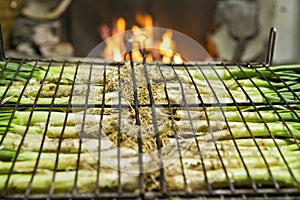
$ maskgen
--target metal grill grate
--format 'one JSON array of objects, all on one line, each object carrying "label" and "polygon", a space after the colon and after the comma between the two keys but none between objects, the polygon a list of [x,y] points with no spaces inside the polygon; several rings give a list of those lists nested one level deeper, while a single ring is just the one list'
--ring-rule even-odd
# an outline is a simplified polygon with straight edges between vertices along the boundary
[{"label": "metal grill grate", "polygon": [[[16,64],[16,71],[2,88],[0,110],[10,113],[3,118],[8,122],[1,128],[0,150],[13,149],[15,154],[10,161],[1,161],[2,171],[0,178],[1,198],[36,199],[48,198],[53,199],[128,198],[205,197],[252,197],[299,196],[299,172],[291,166],[291,157],[286,154],[286,141],[294,145],[293,154],[297,153],[299,145],[297,133],[282,116],[283,109],[294,116],[294,124],[299,122],[299,94],[270,67],[268,77],[258,69],[272,63],[268,58],[268,64],[188,63],[180,64],[144,63],[136,64],[132,63],[78,62],[47,60],[16,59],[8,58],[3,61],[1,73],[6,72],[12,62]],[[124,114],[130,111],[135,128],[148,123],[154,135],[145,138],[143,129],[136,129],[136,152],[133,156],[136,160],[136,173],[129,173],[124,170],[124,160],[122,148],[126,143],[124,132]],[[106,166],[106,155],[99,152],[106,151],[103,141],[110,137],[106,132],[107,118],[109,112],[114,112],[116,157],[111,161],[115,167],[113,170]],[[248,134],[247,141],[256,154],[257,162],[261,162],[261,167],[253,169],[255,159],[251,161],[240,140],[239,133],[243,128]],[[71,147],[64,146],[70,135],[69,120],[74,113],[80,114],[81,118],[72,141]],[[31,63],[32,70],[28,71],[26,81],[23,81],[15,97],[10,95],[11,90],[18,85],[18,76],[26,63]],[[174,163],[168,163],[165,155],[166,137],[173,139],[176,158]],[[39,134],[35,135],[34,146],[30,141],[34,131],[31,127],[38,111],[47,114],[40,117],[45,120],[40,125]],[[12,127],[18,114],[26,111],[28,115],[19,134],[14,134]],[[96,110],[99,127],[97,125],[93,135],[87,135],[86,125],[90,122],[90,112]],[[84,145],[84,138],[96,141],[96,150],[90,166],[86,157],[89,146]],[[261,136],[254,131],[253,123],[248,121],[247,109],[256,115],[259,121],[256,126],[264,127],[265,133]],[[56,125],[52,120],[55,113],[65,113],[56,136],[52,139],[53,135],[49,134]],[[253,86],[260,98],[256,99],[249,90],[232,71],[233,68],[238,69],[243,79]],[[152,139],[155,149],[155,160],[148,163],[145,146]],[[229,114],[232,109],[237,112],[242,126],[237,128],[233,126]],[[173,135],[162,136],[161,116],[167,116],[168,129]],[[257,79],[264,81],[277,98],[270,98],[262,87],[258,86]],[[45,94],[45,86],[51,82],[50,76],[54,67],[57,73],[55,81],[52,80],[52,90],[50,94]],[[283,178],[271,166],[274,162],[270,156],[277,155]],[[22,161],[22,152],[35,152],[33,162]],[[273,79],[279,80],[287,90],[289,98],[284,97]],[[37,83],[31,83],[36,76],[35,71],[43,66],[44,73]],[[275,123],[281,124],[286,134],[284,138],[272,127]],[[277,120],[271,124],[264,115],[266,110],[271,111]],[[85,87],[79,97],[77,92],[78,80],[85,82]],[[72,160],[66,168],[61,163],[66,155],[72,155]],[[92,97],[95,84],[102,93]],[[221,71],[226,73],[230,78],[230,82],[223,80]],[[258,76],[254,78],[248,73],[248,69],[253,69]],[[269,150],[263,145],[266,140],[273,144]],[[222,118],[222,122],[216,125],[213,117]],[[218,135],[224,127],[227,129],[226,136]],[[145,122],[144,110],[148,111],[149,122]],[[153,162],[156,170],[149,172],[148,168]],[[69,94],[62,92],[66,84],[69,88]],[[225,141],[230,141],[230,149],[226,151]],[[44,160],[49,155],[53,156],[47,165]],[[126,84],[131,84],[128,90],[120,90]],[[38,85],[32,93],[27,90],[34,85]],[[101,83],[94,84],[95,73]],[[110,91],[112,76],[115,89]],[[194,75],[195,70],[201,78],[201,82]],[[227,155],[235,155],[233,161],[228,159]],[[72,80],[67,74],[72,67]],[[204,131],[209,137],[201,140]],[[85,168],[85,164],[89,167],[86,174],[82,172]],[[115,92],[115,96],[110,97],[110,92]],[[50,95],[47,101],[41,98]],[[234,169],[234,160],[239,167]],[[185,156],[193,151],[192,157]],[[63,172],[67,172],[66,176],[60,177]],[[194,119],[198,117],[203,125]],[[182,142],[189,141],[188,147]],[[126,92],[131,93],[126,100]],[[257,173],[261,173],[262,177],[256,177]],[[65,83],[67,76],[70,84]],[[202,90],[209,90],[208,95]],[[238,169],[241,173],[233,173]],[[209,160],[215,155],[214,161]],[[268,154],[271,150],[275,154]],[[63,101],[59,98],[64,95]],[[178,113],[182,114],[179,120]],[[190,84],[188,90],[186,83]],[[218,178],[223,179],[218,183]],[[200,83],[206,83],[202,87]],[[239,174],[243,179],[239,180]]]}]

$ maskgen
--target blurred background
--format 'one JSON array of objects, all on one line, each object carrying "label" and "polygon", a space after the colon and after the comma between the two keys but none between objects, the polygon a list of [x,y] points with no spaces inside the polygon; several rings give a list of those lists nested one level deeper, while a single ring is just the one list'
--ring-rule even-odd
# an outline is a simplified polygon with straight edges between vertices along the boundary
[{"label": "blurred background", "polygon": [[204,47],[213,59],[218,61],[239,62],[262,62],[266,56],[269,33],[271,27],[276,27],[277,37],[275,46],[274,63],[293,63],[300,62],[300,0],[294,0],[213,0],[174,0],[170,1],[148,0],[39,0],[0,0],[0,20],[5,51],[7,56],[33,58],[62,58],[85,57],[96,46],[110,36],[123,30],[134,29],[138,27],[156,26],[175,30],[187,35],[195,40]]}]

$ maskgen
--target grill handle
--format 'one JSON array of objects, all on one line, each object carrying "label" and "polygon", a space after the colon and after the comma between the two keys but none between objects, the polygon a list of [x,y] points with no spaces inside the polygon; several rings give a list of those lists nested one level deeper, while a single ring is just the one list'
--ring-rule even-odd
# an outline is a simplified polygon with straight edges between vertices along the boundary
[{"label": "grill handle", "polygon": [[4,44],[2,32],[2,26],[0,23],[0,59],[2,60],[6,60],[4,48]]},{"label": "grill handle", "polygon": [[276,34],[276,28],[274,27],[273,26],[270,30],[268,45],[266,60],[265,59],[266,66],[271,66],[273,63],[273,59],[275,46]]}]

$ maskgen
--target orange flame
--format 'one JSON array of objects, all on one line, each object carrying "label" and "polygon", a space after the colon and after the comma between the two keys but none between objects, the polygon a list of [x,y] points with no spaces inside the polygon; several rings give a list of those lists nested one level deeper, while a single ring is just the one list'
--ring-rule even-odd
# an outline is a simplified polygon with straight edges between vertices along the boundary
[{"label": "orange flame", "polygon": [[172,57],[174,53],[173,50],[175,49],[175,45],[173,41],[172,40],[172,31],[168,30],[163,34],[162,38],[162,42],[160,42],[159,47],[160,54],[162,55],[162,61],[165,62],[170,62]]},{"label": "orange flame", "polygon": [[151,16],[147,14],[141,15],[143,14],[137,13],[136,16],[136,20],[138,24],[142,27],[153,27],[153,21]]},{"label": "orange flame", "polygon": [[[122,46],[124,49],[124,45],[123,42],[119,39],[118,41],[118,38],[113,40],[110,36],[110,31],[107,25],[103,25],[98,29],[100,29],[99,31],[102,38],[105,39],[106,45],[106,46],[103,52],[103,57],[108,60],[118,61],[122,61],[123,59],[121,51]],[[126,22],[124,18],[118,18],[112,29],[112,36],[125,31],[126,27]]]},{"label": "orange flame", "polygon": [[[152,29],[145,29],[141,30],[138,25],[133,25],[131,28],[133,35],[134,43],[132,43],[132,56],[133,60],[139,62],[143,61],[142,54],[141,56],[140,48],[149,47],[155,47],[151,49],[146,49],[147,52],[146,57],[146,61],[151,61],[159,59],[163,62],[169,62],[182,63],[182,59],[179,53],[175,53],[175,49],[176,45],[172,38],[173,34],[171,30],[167,30],[162,37],[162,41],[160,42],[154,40],[154,35]],[[124,59],[121,53],[125,46],[123,38],[116,37],[114,40],[110,37],[123,32],[126,30],[126,22],[124,18],[120,17],[116,21],[113,26],[111,33],[107,25],[101,25],[99,29],[100,34],[102,39],[105,39],[106,45],[102,57],[107,60],[119,61],[123,61]],[[137,13],[136,16],[136,20],[140,27],[153,27],[153,21],[151,16],[147,14],[141,14]],[[152,49],[158,49],[158,51]]]}]

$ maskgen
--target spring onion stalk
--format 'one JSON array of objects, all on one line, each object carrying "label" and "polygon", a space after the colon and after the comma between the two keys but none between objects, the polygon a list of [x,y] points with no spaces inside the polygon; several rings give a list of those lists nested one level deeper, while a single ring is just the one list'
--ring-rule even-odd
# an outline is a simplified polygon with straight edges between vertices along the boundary
[{"label": "spring onion stalk", "polygon": [[[276,144],[274,143],[275,141],[277,145],[283,147],[281,146],[286,146],[294,144],[294,140],[292,139],[284,138],[286,139],[281,139],[275,138],[274,140],[270,138],[255,138],[256,143],[260,146],[262,147],[265,146],[273,146]],[[241,146],[248,147],[257,146],[252,138],[244,138],[242,139],[236,139],[235,142],[239,147]],[[235,143],[231,140],[217,140],[219,141],[214,141],[219,145],[229,145],[233,146],[234,144]]]},{"label": "spring onion stalk", "polygon": [[[75,126],[53,126],[49,125],[46,129],[46,126],[42,124],[43,125],[37,126],[28,126],[13,124],[10,125],[9,132],[15,134],[24,135],[25,133],[32,134],[42,135],[45,134],[50,138],[75,138],[73,139],[80,138],[95,138],[93,139],[99,138],[99,133],[104,134],[108,134],[118,129],[115,122],[111,122],[107,124],[104,121],[100,129],[99,125],[93,125],[89,126],[85,125],[83,131],[82,130],[82,126],[83,125],[79,124]],[[4,135],[6,131],[6,127],[0,127],[0,135]]]},{"label": "spring onion stalk", "polygon": [[[255,138],[256,144],[252,138],[241,138],[239,139],[235,139],[235,143],[231,140],[218,140],[214,141],[214,142],[209,140],[205,141],[199,141],[201,145],[204,149],[211,148],[215,148],[216,145],[218,149],[229,150],[235,150],[236,148],[235,144],[237,145],[240,150],[249,150],[249,151],[258,149],[258,147],[263,150],[274,150],[278,151],[277,146],[281,149],[286,151],[287,150],[293,151],[299,149],[298,145],[295,143],[299,143],[299,141],[295,141],[291,138],[280,139],[276,138],[274,140],[270,138]],[[193,148],[195,148],[195,145],[194,147],[192,143]]]},{"label": "spring onion stalk", "polygon": [[[264,93],[264,97],[260,92],[255,89],[247,93],[250,99],[241,91],[236,91],[232,90],[231,93],[234,98],[236,102],[249,102],[251,98],[252,102],[267,102],[267,100],[274,102],[282,101],[282,97],[287,101],[294,101],[296,96],[291,92],[281,92],[279,95],[275,92]],[[225,89],[223,90],[215,91],[216,97],[212,92],[208,93],[200,93],[201,98],[204,103],[217,103],[218,101],[221,103],[232,103],[234,102],[229,94]],[[183,103],[183,96],[179,87],[177,90],[169,90],[168,95],[171,103]],[[197,102],[202,103],[195,92],[190,88],[185,90],[185,94],[184,97],[188,103]],[[155,103],[159,104],[162,102],[167,103],[166,97],[163,95],[157,98]],[[156,92],[159,93],[165,94],[164,90]],[[300,95],[300,93],[296,91],[295,95]]]},{"label": "spring onion stalk", "polygon": [[[49,137],[59,138],[64,128],[63,137],[64,138],[78,138],[80,134],[80,128],[75,126],[64,126],[66,127],[60,126],[51,126],[47,127],[47,132],[46,129],[44,126],[30,126],[27,128],[27,126],[19,125],[15,124],[11,124],[10,129],[9,127],[9,132],[17,134],[24,135],[27,129],[27,134],[28,133],[33,134],[39,134],[43,135],[45,131],[47,133],[45,134]],[[0,127],[0,134],[4,134],[6,130],[6,127]]]},{"label": "spring onion stalk", "polygon": [[[117,169],[119,164],[122,170],[133,170],[134,166],[138,171],[139,162],[138,155],[137,151],[132,151],[131,149],[123,147],[120,148],[120,160],[118,164],[118,148],[103,149],[102,146],[100,151],[91,152],[87,153],[81,153],[79,158],[77,153],[60,153],[58,158],[56,153],[41,153],[37,169],[40,170],[54,170],[55,166],[54,164],[57,159],[58,163],[57,170],[61,171],[76,170],[78,165],[79,169],[92,170],[97,170],[99,161],[100,163],[101,169],[106,168],[110,168]],[[36,163],[36,159],[39,153],[37,152],[21,151],[18,156],[13,169],[13,173],[29,173],[33,172]],[[10,149],[5,147],[0,149],[0,174],[8,173],[13,164],[12,160],[14,159],[15,155],[15,150]],[[144,160],[147,164],[151,159],[149,155],[145,155]],[[84,144],[82,148],[87,148]]]},{"label": "spring onion stalk", "polygon": [[[34,104],[36,100],[36,97],[30,96],[22,96],[20,99],[17,94],[16,96],[9,96],[5,97],[2,103],[8,102],[12,103],[29,104]],[[117,104],[118,102],[118,93],[119,92],[115,91],[114,92],[110,92],[105,94],[105,103],[108,104]],[[91,104],[102,104],[102,99],[103,95],[96,92],[97,93],[90,93],[88,96],[88,103]],[[78,96],[72,96],[71,103],[72,104],[86,104],[86,93],[80,93],[76,95]],[[54,104],[68,104],[70,101],[70,96],[57,96],[59,97],[55,97]],[[53,97],[39,97],[37,100],[37,104],[51,104],[53,100]],[[124,104],[128,104],[129,99],[125,97],[122,97],[121,102]]]},{"label": "spring onion stalk", "polygon": [[[16,153],[17,151],[11,148],[7,147],[1,147],[0,150],[0,160],[3,161],[12,161],[16,155]],[[17,161],[21,161],[36,160],[36,159],[38,156],[39,152],[25,151],[20,151],[17,158]],[[41,153],[41,159],[56,159],[56,153]],[[61,159],[72,159],[76,158],[77,154],[76,153],[74,154],[61,154]],[[85,155],[83,152],[82,157],[86,156]],[[86,154],[88,158],[90,155],[90,154]]]},{"label": "spring onion stalk", "polygon": [[[31,85],[26,86],[25,90],[24,91],[23,96],[27,97],[31,97],[34,99],[38,94],[38,93],[40,89],[39,97],[43,98],[52,97],[55,95],[56,98],[61,97],[68,97],[75,94],[84,96],[86,94],[87,86],[85,85],[75,85],[74,87],[71,85],[61,85],[57,86],[57,85],[53,83],[49,83],[42,86],[41,86],[37,84]],[[7,86],[0,86],[0,96],[3,96],[5,92],[6,96],[4,97],[19,97],[19,96],[24,88],[24,86],[22,85],[11,85],[7,91]],[[103,86],[97,86],[93,85],[89,87],[90,92],[89,93],[90,96],[102,95],[103,91]],[[72,86],[74,90],[72,93]],[[56,88],[57,90],[55,94],[55,92]]]},{"label": "spring onion stalk", "polygon": [[[249,92],[250,97],[253,102],[267,102],[267,100],[273,102],[277,102],[283,100],[276,92],[270,93],[266,93],[264,98],[259,92]],[[200,95],[204,103],[217,103],[219,99],[219,103],[233,103],[233,99],[228,95],[230,94],[222,93],[218,94],[217,98],[211,94],[206,94]],[[35,100],[35,97],[22,96],[20,101],[18,97],[12,96],[8,96],[1,102],[3,103],[8,102],[12,103],[29,104],[34,104]],[[172,91],[174,92],[168,94],[171,103],[180,104],[184,103],[182,93]],[[111,93],[106,93],[105,104],[117,104],[118,100],[117,92],[113,92]],[[238,92],[232,92],[236,102],[249,102],[250,100],[244,95]],[[73,104],[86,104],[85,93],[80,96],[73,96],[71,102]],[[102,95],[96,96],[90,95],[88,101],[89,104],[102,104]],[[70,100],[70,97],[61,96],[55,98],[54,103],[57,104],[68,104]],[[191,103],[196,101],[201,103],[196,94],[196,93],[184,95],[187,100],[187,103]],[[36,104],[51,104],[54,98],[48,97],[39,97]],[[280,95],[287,101],[295,101],[295,96],[290,92],[282,92]],[[168,103],[165,94],[155,99],[155,104],[161,104]],[[125,96],[121,98],[123,104],[129,104],[130,99]],[[295,94],[300,96],[300,91]],[[141,101],[138,103],[142,104],[145,102]]]},{"label": "spring onion stalk", "polygon": [[[54,186],[54,193],[70,193],[74,187],[75,181],[75,177],[78,174],[74,171],[65,171],[61,172],[56,172]],[[96,189],[97,172],[88,170],[79,170],[77,180],[77,191],[80,193],[94,192]],[[53,176],[53,172],[49,171],[45,171],[40,173],[35,174],[31,187],[31,193],[39,193],[48,192],[50,189]],[[23,193],[27,188],[32,176],[31,174],[12,174],[6,191],[13,194],[18,193]],[[112,191],[118,188],[118,175],[117,171],[107,169],[100,173],[99,174],[99,180],[98,184],[100,189],[108,189]],[[131,191],[135,190],[138,186],[138,174],[126,173],[121,173],[122,187],[125,191]],[[0,175],[0,192],[4,189],[5,185],[8,175]]]},{"label": "spring onion stalk", "polygon": [[[42,87],[39,85],[28,85],[26,88],[24,92],[24,96],[33,97],[37,96],[38,92],[40,88],[41,87],[41,91],[39,94],[40,97],[52,97],[54,94],[54,90],[55,92],[56,85],[52,83],[50,83],[42,86]],[[6,97],[13,96],[18,96],[22,91],[24,87],[23,85],[12,85],[14,86],[10,86],[6,93]],[[72,86],[70,85],[60,85],[58,90],[57,91],[56,96],[59,97],[65,96],[70,96],[71,94],[71,90]],[[0,86],[0,96],[3,96],[4,92],[5,93],[7,86]]]},{"label": "spring onion stalk", "polygon": [[[22,135],[26,132],[30,134],[36,134],[43,135],[45,132],[48,137],[54,138],[58,138],[62,136],[64,138],[78,138],[83,134],[83,136],[88,136],[98,137],[99,130],[105,134],[117,130],[117,121],[113,115],[103,115],[102,122],[100,115],[85,114],[84,128],[82,133],[82,129],[83,117],[84,117],[83,113],[69,113],[66,121],[66,113],[60,112],[51,112],[50,117],[48,123],[47,123],[49,112],[41,111],[36,111],[32,112],[28,111],[16,111],[14,117],[11,121],[10,126],[8,132],[17,134]],[[0,113],[0,135],[5,134],[7,130],[7,126],[10,120],[11,113],[7,112]],[[101,121],[101,129],[99,125]],[[31,120],[29,120],[31,115]]]},{"label": "spring onion stalk", "polygon": [[[46,71],[48,71],[45,81],[52,82],[58,82],[62,68],[63,67],[54,66],[49,68],[46,66],[36,66],[36,67],[30,64],[23,64],[21,65],[17,63],[11,62],[6,62],[0,61],[0,71],[1,69],[0,78],[2,80],[11,80],[15,75],[15,80],[19,81],[24,82],[29,78],[32,71],[33,71],[32,76],[32,78],[34,78],[38,80],[43,80],[46,74]],[[65,66],[64,69],[61,80],[60,81],[61,84],[68,84],[73,82],[76,69],[75,67],[71,66]]]},{"label": "spring onion stalk", "polygon": [[[105,144],[105,140],[101,141],[101,146],[102,144],[105,146],[101,147],[101,151],[94,151],[98,148],[99,144],[90,143],[90,141],[86,140],[84,140],[82,148],[87,148],[89,153],[85,152],[81,153],[80,157],[86,157],[86,159],[97,159],[99,152],[101,153],[101,157],[108,159],[111,158],[116,158],[117,160],[118,153],[118,149]],[[19,161],[25,161],[36,160],[40,152],[26,151],[21,150],[18,155],[16,150],[8,147],[0,147],[0,160],[3,161],[12,161],[17,154],[17,156],[16,160]],[[122,152],[121,158],[127,158],[137,156],[138,152],[135,150],[125,147],[120,147],[120,151]],[[60,153],[60,159],[75,159],[75,161],[78,157],[78,154],[76,153]],[[47,153],[43,152],[39,155],[41,155],[40,159],[56,159],[57,155],[57,153],[53,153],[51,152]],[[94,146],[87,146],[89,145],[96,145]]]},{"label": "spring onion stalk", "polygon": [[[200,140],[201,146],[200,144],[200,148],[203,153],[202,157],[214,158],[212,157],[218,158],[222,157],[223,158],[240,158],[238,151],[235,146],[232,146],[224,147],[217,146],[218,150],[218,152],[216,148],[212,143],[206,142],[201,142]],[[256,158],[262,156],[258,149],[259,148],[252,146],[254,147],[244,148],[238,148],[243,158],[247,159],[248,157],[252,157]],[[277,147],[273,146],[273,147],[269,149],[261,147],[260,149],[262,153],[266,158],[271,157],[281,157],[281,155]],[[285,148],[281,147],[279,147],[283,156],[286,157],[292,156],[298,158],[299,158],[299,148],[295,149],[289,149],[289,147]],[[200,154],[197,150],[197,146],[195,144],[191,144],[190,151],[186,151],[185,153],[185,157],[194,157]],[[289,145],[294,147],[296,147],[293,145]]]},{"label": "spring onion stalk", "polygon": [[[224,111],[224,115],[225,115],[227,121],[234,121],[239,122],[243,121],[243,117],[246,122],[275,122],[280,120],[279,117],[286,121],[295,121],[295,122],[299,121],[298,117],[292,112],[288,110],[281,110],[277,111],[278,115],[274,111],[270,110],[263,110],[258,112],[252,111],[241,111],[241,115],[239,111]],[[177,110],[175,115],[174,117],[179,120],[188,120],[190,114],[191,119],[196,120],[205,120],[206,116],[204,112],[202,111],[197,111],[191,110],[187,111],[182,109],[183,110]],[[220,110],[216,110],[212,112],[207,112],[208,118],[208,120],[213,121],[220,121],[224,120],[224,117]],[[299,116],[300,116],[300,112],[296,109],[295,113]],[[261,117],[259,115],[260,113]],[[188,114],[189,111],[189,116]]]},{"label": "spring onion stalk", "polygon": [[[49,153],[50,152],[54,153],[58,151],[58,147],[60,146],[60,153],[78,153],[80,142],[79,138],[77,139],[71,139],[66,138],[61,140],[58,138],[50,138],[46,136],[43,143],[43,152]],[[36,152],[40,151],[40,148],[42,143],[43,135],[31,134],[28,133],[23,141],[21,148],[24,151],[29,151]],[[18,148],[23,137],[22,135],[10,133],[8,132],[5,137],[2,144],[3,147],[7,147],[12,149],[16,149]],[[81,138],[81,142],[84,146],[88,146],[90,151],[98,151],[99,139],[86,138],[82,139]],[[112,148],[113,144],[110,140],[103,138],[101,140],[101,149],[104,150]],[[89,149],[81,148],[81,152],[87,152]],[[3,135],[0,135],[0,139],[2,139]]]},{"label": "spring onion stalk", "polygon": [[[21,125],[39,125],[42,123],[46,123],[48,118],[49,112],[43,111],[15,111],[14,116],[12,123],[18,124]],[[57,126],[60,125],[60,126],[65,125],[75,125],[81,123],[82,123],[84,114],[78,113],[69,113],[67,114],[63,112],[56,112],[54,111],[50,113],[49,124]],[[98,124],[100,121],[100,116],[96,115],[87,115],[89,114],[85,115],[85,124]],[[3,112],[1,113],[0,114],[0,118],[5,117],[9,118],[11,114],[12,113]],[[110,118],[110,116],[104,115],[103,114],[103,119]],[[31,119],[29,124],[29,119],[31,115]],[[65,120],[66,116],[67,118],[66,123]]]},{"label": "spring onion stalk", "polygon": [[[249,168],[255,168],[257,169],[266,168],[266,163],[262,158],[261,156],[259,157],[246,157],[243,159],[245,164]],[[243,167],[243,163],[240,157],[224,157],[223,156],[222,161],[226,168],[238,168]],[[211,157],[213,158],[207,158],[203,159],[203,163],[205,167],[206,170],[211,170],[222,169],[222,164],[220,160],[216,157]],[[195,170],[199,170],[199,171],[203,170],[202,168],[202,164],[200,159],[192,158],[183,158],[184,167],[187,169]],[[282,165],[283,161],[283,159],[279,156],[275,157],[275,156],[272,157],[268,157],[267,156],[266,161],[269,166],[278,166]],[[291,164],[293,163],[300,162],[298,158],[292,155],[285,157],[286,161]]]},{"label": "spring onion stalk", "polygon": [[[229,129],[230,129],[235,137],[236,138],[251,137],[251,136],[244,122],[228,122],[228,126],[224,121],[212,121],[208,124],[207,120],[198,120],[193,123],[193,128],[197,131],[199,135],[208,135],[208,131],[213,131],[213,133],[216,138],[223,139],[230,138],[230,134]],[[271,137],[268,131],[268,127],[270,131],[275,137],[292,137],[291,134],[292,134],[298,139],[300,139],[300,124],[297,122],[286,122],[287,128],[283,122],[270,122],[266,123],[266,125],[259,123],[248,122],[247,124],[254,137]],[[175,123],[179,131],[183,133],[190,133],[192,136],[192,129],[189,121],[182,120]],[[288,128],[290,129],[291,133],[289,132]]]},{"label": "spring onion stalk", "polygon": [[[278,183],[283,186],[290,187],[297,187],[297,182],[293,178],[291,174],[285,166],[271,166],[270,169],[272,176],[270,174],[266,167],[258,169],[254,168],[249,168],[248,170],[251,177],[254,182],[258,185],[270,186],[274,186],[272,175]],[[207,189],[207,186],[205,181],[204,172],[197,170],[186,170],[185,174],[187,178],[188,186],[189,190],[191,191]],[[244,167],[238,168],[227,168],[226,171],[230,181],[236,186],[250,186],[250,181],[248,175]],[[217,169],[219,170],[207,171],[207,178],[209,182],[213,188],[217,188],[228,187],[229,183],[225,173],[223,169]],[[182,177],[181,172],[175,173],[177,172],[171,169],[166,177],[168,188],[171,190],[184,190],[184,181]],[[292,170],[295,177],[298,182],[300,181],[299,161],[292,165]],[[180,167],[176,168],[180,170]]]},{"label": "spring onion stalk", "polygon": [[[255,68],[250,68],[234,69],[230,69],[229,67],[229,72],[227,69],[221,68],[216,69],[217,73],[218,73],[222,80],[227,80],[232,78],[232,76],[233,76],[238,79],[247,79],[250,77],[261,77],[262,75],[272,80],[272,79],[276,79],[276,78],[272,72],[273,71],[280,77],[283,79],[291,80],[295,81],[299,80],[300,76],[299,74],[300,70],[300,65],[284,65],[280,66],[263,67]],[[212,69],[208,68],[203,68],[202,71],[207,77],[209,79],[218,79],[218,77]],[[201,72],[198,68],[194,67],[190,72],[192,76],[198,79],[203,80],[204,78],[202,73]],[[175,69],[179,72],[183,72],[183,70],[178,70],[178,68]]]}]

